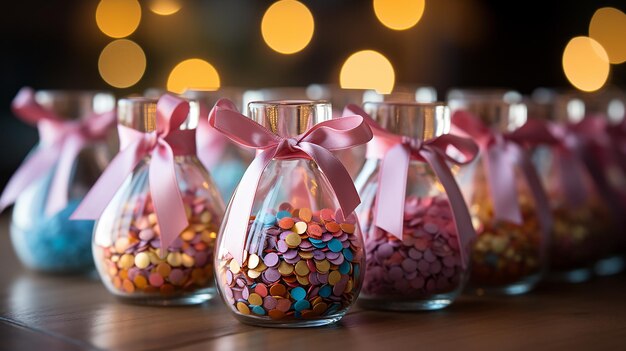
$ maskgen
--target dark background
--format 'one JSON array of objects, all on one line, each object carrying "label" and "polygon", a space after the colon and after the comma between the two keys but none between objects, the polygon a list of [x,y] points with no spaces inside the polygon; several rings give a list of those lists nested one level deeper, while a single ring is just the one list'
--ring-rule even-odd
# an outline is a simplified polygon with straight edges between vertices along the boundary
[{"label": "dark background", "polygon": [[[118,96],[141,92],[148,87],[164,87],[170,70],[180,61],[193,57],[204,58],[218,69],[223,86],[283,86],[316,83],[337,83],[341,64],[353,52],[364,49],[374,49],[384,54],[394,65],[397,83],[427,84],[437,87],[441,99],[449,87],[511,87],[526,93],[539,86],[569,87],[561,66],[562,51],[573,36],[588,35],[589,20],[598,8],[610,5],[626,12],[625,1],[513,1],[491,0],[427,0],[424,15],[416,26],[406,31],[393,31],[383,26],[375,17],[370,0],[303,0],[315,17],[315,32],[311,43],[302,51],[294,55],[281,55],[271,50],[262,40],[260,26],[262,15],[272,1],[248,0],[230,0],[216,1],[184,0],[182,10],[171,16],[157,16],[142,2],[142,19],[138,28],[129,38],[143,47],[147,58],[146,74],[138,84],[128,89],[113,89]],[[112,39],[101,33],[95,22],[96,0],[75,0],[53,1],[20,0],[3,2],[0,11],[1,42],[0,66],[2,81],[0,88],[0,188],[4,185],[12,172],[37,140],[36,130],[11,117],[9,103],[20,87],[27,85],[39,89],[111,89],[99,76],[97,63],[100,52]],[[626,83],[626,64],[613,65],[609,83],[624,87]]]}]

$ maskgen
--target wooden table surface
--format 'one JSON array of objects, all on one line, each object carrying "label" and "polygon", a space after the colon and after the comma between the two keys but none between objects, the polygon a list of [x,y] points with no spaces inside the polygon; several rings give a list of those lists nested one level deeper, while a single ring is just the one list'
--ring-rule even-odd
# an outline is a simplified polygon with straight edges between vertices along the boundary
[{"label": "wooden table surface", "polygon": [[368,311],[355,307],[337,325],[307,329],[276,329],[252,327],[241,324],[232,317],[218,298],[204,306],[186,307],[146,307],[120,303],[107,292],[96,277],[41,275],[24,269],[17,260],[9,240],[7,215],[0,217],[0,350],[260,350],[450,350],[590,350],[626,350],[626,280],[624,276],[605,278],[578,285],[544,285],[531,294],[515,297],[462,297],[454,305],[442,311],[413,313],[392,313]]}]

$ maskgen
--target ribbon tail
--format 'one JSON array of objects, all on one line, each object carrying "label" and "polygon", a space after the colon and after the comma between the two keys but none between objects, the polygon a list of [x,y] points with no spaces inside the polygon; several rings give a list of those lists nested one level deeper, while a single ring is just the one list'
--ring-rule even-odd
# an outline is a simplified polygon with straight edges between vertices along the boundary
[{"label": "ribbon tail", "polygon": [[520,226],[523,222],[518,200],[515,171],[513,165],[514,164],[505,150],[501,150],[501,146],[507,147],[503,145],[497,145],[494,147],[489,147],[485,153],[483,160],[486,172],[490,195],[492,200],[495,219],[499,221],[507,221]]},{"label": "ribbon tail", "polygon": [[556,158],[558,175],[560,178],[561,188],[569,204],[575,208],[583,205],[589,196],[586,185],[580,173],[586,171],[584,168],[580,167],[580,163],[573,153],[569,150],[559,150],[557,160]]},{"label": "ribbon tail", "polygon": [[356,208],[360,203],[360,198],[351,177],[341,162],[329,151],[325,148],[315,144],[306,142],[299,142],[298,147],[312,158],[318,165],[334,191],[344,217],[348,217]]},{"label": "ribbon tail", "polygon": [[226,146],[228,139],[210,126],[208,119],[200,118],[196,131],[196,135],[198,154],[198,158],[207,170],[212,170],[217,164]]},{"label": "ribbon tail", "polygon": [[130,144],[117,154],[81,202],[78,207],[70,217],[73,220],[95,220],[99,218],[117,192],[112,189],[118,190],[129,175],[145,155],[144,147],[142,141],[138,141]]},{"label": "ribbon tail", "polygon": [[34,182],[49,172],[54,166],[58,160],[60,153],[59,151],[60,145],[56,143],[52,145],[44,145],[40,144],[36,150],[24,161],[10,179],[0,198],[0,213],[9,206],[14,203],[22,192]]},{"label": "ribbon tail", "polygon": [[46,215],[50,216],[64,209],[67,205],[69,193],[69,187],[76,158],[85,144],[85,140],[81,136],[71,135],[63,142],[60,153],[61,153],[51,184],[50,190],[47,196],[47,201],[45,211]]},{"label": "ribbon tail", "polygon": [[545,255],[550,244],[551,233],[553,225],[553,220],[548,198],[541,183],[541,181],[527,153],[521,150],[522,153],[520,161],[520,166],[522,171],[525,176],[528,185],[535,202],[535,210],[542,228],[542,241],[541,245],[543,249],[540,254]]},{"label": "ribbon tail", "polygon": [[[185,228],[189,225],[181,193],[179,188],[175,172],[174,156],[171,148],[165,141],[159,141],[159,145],[154,149],[150,163],[149,170],[149,174],[150,192],[154,206],[160,230],[160,239],[162,248],[168,248]],[[162,255],[167,251],[164,249],[160,251]]]},{"label": "ribbon tail", "polygon": [[243,264],[245,245],[247,238],[248,226],[258,184],[262,174],[269,163],[275,156],[277,149],[272,148],[263,151],[257,155],[244,174],[234,194],[230,204],[228,218],[223,231],[224,243],[225,248],[240,265]]},{"label": "ribbon tail", "polygon": [[606,168],[598,158],[587,148],[583,148],[582,155],[583,161],[597,188],[603,198],[607,200],[609,207],[615,218],[621,218],[621,210],[622,206],[618,196],[618,192],[614,190],[610,183],[606,172]]},{"label": "ribbon tail", "polygon": [[469,257],[467,257],[471,242],[476,235],[466,203],[461,191],[444,159],[440,154],[424,149],[421,154],[431,167],[437,176],[446,192],[452,212],[453,217],[457,231],[457,237],[461,248],[460,253],[463,268],[467,268],[469,261]]},{"label": "ribbon tail", "polygon": [[[388,151],[382,160],[379,173],[379,185],[377,190],[376,201],[374,212],[374,222],[376,226],[392,234],[400,240],[402,240],[404,223],[404,204],[405,200],[410,152],[407,147],[401,144],[398,144]],[[381,207],[379,204],[385,204]]]}]

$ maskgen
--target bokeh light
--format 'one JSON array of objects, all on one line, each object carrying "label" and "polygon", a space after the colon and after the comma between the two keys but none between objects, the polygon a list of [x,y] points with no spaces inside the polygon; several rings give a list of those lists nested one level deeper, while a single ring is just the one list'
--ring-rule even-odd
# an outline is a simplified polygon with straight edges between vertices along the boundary
[{"label": "bokeh light", "polygon": [[605,84],[608,78],[610,70],[609,58],[603,47],[596,41],[588,37],[579,36],[571,39],[564,50],[562,62],[565,75],[572,85],[581,90],[589,92],[598,90]]},{"label": "bokeh light", "polygon": [[292,54],[300,51],[308,45],[312,38],[314,31],[314,19],[312,14],[308,8],[299,1],[291,0],[280,0],[271,5],[267,10],[262,18],[261,29],[263,39],[270,48],[282,54]]},{"label": "bokeh light", "polygon": [[96,11],[96,22],[101,31],[108,36],[115,38],[123,38],[133,33],[139,25],[141,18],[141,6],[137,0],[101,0],[98,5]]},{"label": "bokeh light", "polygon": [[174,67],[169,76],[167,83],[167,90],[176,93],[181,94],[186,90],[206,90],[210,91],[219,89],[220,85],[220,78],[216,69],[209,62],[197,58],[193,58],[182,61]]},{"label": "bokeh light", "polygon": [[600,43],[604,48],[608,55],[610,63],[617,64],[626,61],[626,14],[616,8],[607,7],[596,10],[592,18],[589,27],[589,36]]},{"label": "bokeh light", "polygon": [[175,14],[181,9],[182,5],[180,0],[151,0],[148,4],[151,11],[159,15],[165,16]]},{"label": "bokeh light", "polygon": [[382,24],[391,29],[396,30],[406,30],[416,25],[422,16],[425,8],[425,0],[373,0],[373,4],[375,15]]},{"label": "bokeh light", "polygon": [[380,93],[385,94],[390,93],[393,89],[395,81],[395,73],[392,64],[385,56],[378,52],[371,50],[363,50],[353,54],[346,60],[341,69],[340,76],[340,87],[346,89],[373,89]]},{"label": "bokeh light", "polygon": [[109,85],[119,88],[127,88],[137,83],[144,74],[146,66],[146,58],[144,52],[140,46],[131,40],[123,39],[118,39],[108,44],[102,51],[99,58],[98,65],[99,72],[101,76]]}]

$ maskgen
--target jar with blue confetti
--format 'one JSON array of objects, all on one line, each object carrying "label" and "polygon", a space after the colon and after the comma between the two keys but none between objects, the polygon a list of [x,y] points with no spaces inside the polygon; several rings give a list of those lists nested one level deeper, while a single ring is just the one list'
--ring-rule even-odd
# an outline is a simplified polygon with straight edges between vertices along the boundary
[{"label": "jar with blue confetti", "polygon": [[10,230],[12,243],[19,259],[29,268],[37,271],[59,274],[90,272],[94,267],[91,249],[91,236],[93,229],[93,221],[74,221],[69,218],[107,163],[109,135],[115,121],[114,109],[115,99],[111,94],[98,92],[44,91],[35,92],[27,87],[19,92],[12,105],[15,115],[27,122],[35,125],[39,128],[40,141],[13,176],[4,190],[0,202],[0,210],[14,203]]}]

